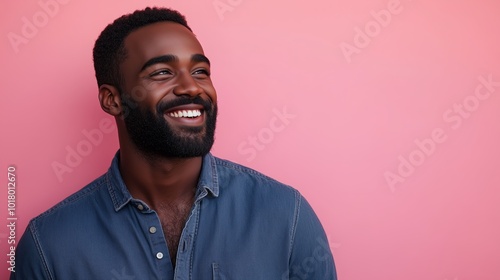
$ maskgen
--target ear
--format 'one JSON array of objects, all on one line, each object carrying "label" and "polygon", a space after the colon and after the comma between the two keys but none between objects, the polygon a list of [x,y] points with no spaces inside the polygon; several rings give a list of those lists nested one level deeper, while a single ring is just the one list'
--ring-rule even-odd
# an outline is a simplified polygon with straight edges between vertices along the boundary
[{"label": "ear", "polygon": [[99,87],[99,94],[98,96],[101,108],[107,113],[113,116],[119,116],[122,112],[121,97],[117,87],[106,84],[104,84]]}]

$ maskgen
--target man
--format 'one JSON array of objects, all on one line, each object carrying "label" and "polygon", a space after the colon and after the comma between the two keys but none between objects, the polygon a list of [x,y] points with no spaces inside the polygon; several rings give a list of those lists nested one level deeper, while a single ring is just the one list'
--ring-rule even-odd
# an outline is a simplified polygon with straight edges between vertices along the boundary
[{"label": "man", "polygon": [[120,147],[108,172],[82,189],[31,221],[18,246],[16,272],[11,274],[11,279],[141,279],[252,279],[336,279],[334,263],[323,228],[310,206],[296,190],[248,168],[212,156],[209,152],[213,143],[217,111],[217,96],[210,78],[210,62],[182,15],[170,9],[148,8],[122,17],[107,26],[96,41],[93,54],[101,108],[116,119]]}]

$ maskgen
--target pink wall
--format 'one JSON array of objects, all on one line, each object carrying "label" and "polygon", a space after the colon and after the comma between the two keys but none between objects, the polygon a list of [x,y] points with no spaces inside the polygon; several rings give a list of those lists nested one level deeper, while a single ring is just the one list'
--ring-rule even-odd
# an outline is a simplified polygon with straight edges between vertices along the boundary
[{"label": "pink wall", "polygon": [[[252,167],[299,189],[315,208],[329,236],[340,279],[359,280],[428,279],[435,280],[500,280],[500,124],[500,18],[498,1],[365,0],[343,1],[320,0],[308,1],[265,0],[151,1],[116,1],[40,0],[36,1],[2,1],[0,12],[2,74],[0,79],[1,101],[0,181],[4,187],[0,194],[2,223],[7,224],[7,166],[16,165],[16,238],[20,237],[29,220],[105,171],[117,147],[116,130],[107,126],[109,118],[99,107],[91,57],[94,40],[105,25],[120,15],[148,5],[166,5],[184,12],[213,63],[213,79],[218,91],[221,108],[214,154]],[[104,138],[90,145],[91,150],[78,161],[66,162],[68,150],[88,148],[85,133],[98,129]],[[9,233],[4,225],[0,229],[0,278],[7,278]],[[52,168],[55,162],[65,165],[71,172],[57,175]],[[287,118],[275,120],[286,112]]]}]

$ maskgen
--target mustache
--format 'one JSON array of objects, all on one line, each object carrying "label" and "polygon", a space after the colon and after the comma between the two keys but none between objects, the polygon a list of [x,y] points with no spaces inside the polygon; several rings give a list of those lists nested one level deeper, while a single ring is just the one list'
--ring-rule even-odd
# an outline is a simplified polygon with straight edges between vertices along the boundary
[{"label": "mustache", "polygon": [[182,105],[195,104],[202,105],[205,111],[210,111],[212,108],[212,102],[205,100],[202,98],[198,96],[194,97],[195,98],[185,96],[181,96],[173,100],[167,101],[163,101],[157,104],[156,108],[158,113],[161,114],[166,111],[174,107],[180,106]]}]

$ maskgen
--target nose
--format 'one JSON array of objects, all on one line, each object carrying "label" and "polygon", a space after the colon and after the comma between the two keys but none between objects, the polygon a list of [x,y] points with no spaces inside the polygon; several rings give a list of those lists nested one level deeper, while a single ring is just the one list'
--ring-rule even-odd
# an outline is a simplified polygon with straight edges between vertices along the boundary
[{"label": "nose", "polygon": [[203,90],[202,89],[188,71],[183,73],[179,73],[177,85],[174,88],[173,93],[176,95],[188,95],[192,97],[193,97],[197,96],[201,94]]}]

